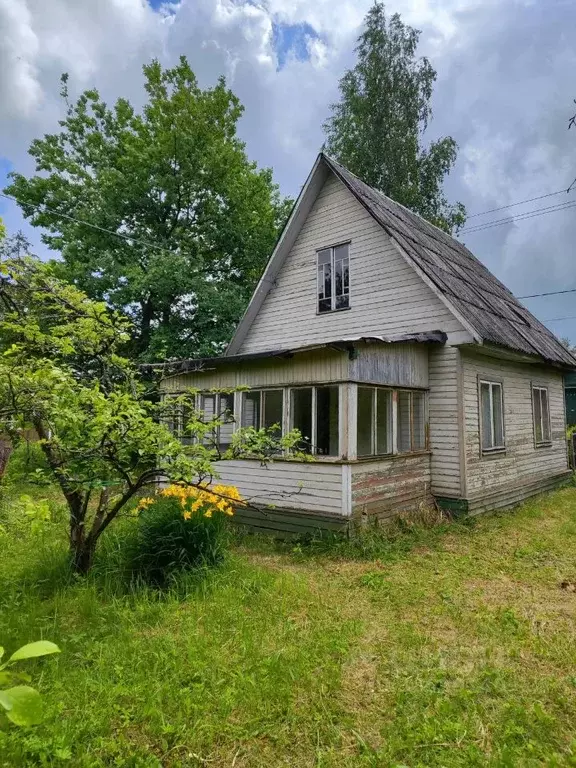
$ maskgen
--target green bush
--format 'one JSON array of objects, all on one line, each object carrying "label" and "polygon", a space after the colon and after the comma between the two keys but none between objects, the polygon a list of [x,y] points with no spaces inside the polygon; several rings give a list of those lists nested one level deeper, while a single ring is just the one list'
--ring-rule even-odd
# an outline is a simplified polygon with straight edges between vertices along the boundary
[{"label": "green bush", "polygon": [[186,520],[181,503],[177,498],[156,496],[153,503],[141,512],[133,559],[134,572],[146,582],[158,586],[164,586],[178,573],[190,569],[216,566],[224,560],[230,539],[227,523],[227,515],[215,509],[208,518],[204,513],[209,507],[201,507]]},{"label": "green bush", "polygon": [[2,483],[10,485],[24,482],[39,485],[44,485],[48,484],[47,475],[47,464],[41,448],[38,442],[22,440],[14,449],[10,457]]}]

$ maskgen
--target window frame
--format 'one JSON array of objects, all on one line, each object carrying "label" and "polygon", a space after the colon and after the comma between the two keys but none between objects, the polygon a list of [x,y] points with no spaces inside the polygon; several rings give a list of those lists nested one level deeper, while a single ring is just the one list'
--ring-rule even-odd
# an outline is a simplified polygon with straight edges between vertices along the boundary
[{"label": "window frame", "polygon": [[[478,426],[479,448],[481,456],[488,456],[496,454],[501,454],[506,452],[506,436],[505,413],[504,384],[503,379],[491,378],[479,374],[477,381],[478,413]],[[483,442],[483,425],[482,402],[482,384],[489,385],[490,389],[491,437],[494,444],[494,404],[493,387],[500,387],[500,398],[502,418],[502,444],[488,447],[484,447]]]},{"label": "window frame", "polygon": [[[237,427],[237,423],[234,406],[235,402],[233,392],[217,391],[212,391],[207,390],[197,392],[195,399],[195,405],[198,412],[204,414],[205,410],[204,406],[206,397],[214,397],[214,408],[212,420],[220,420],[224,412],[221,407],[221,397],[232,397],[232,407],[230,420],[223,423],[229,423],[233,425],[231,435],[235,432]],[[226,452],[231,444],[231,440],[223,446],[220,440],[222,424],[217,427],[215,427],[212,433],[212,443],[220,453]],[[194,444],[195,439],[188,437],[190,441],[188,444]]]},{"label": "window frame", "polygon": [[[358,382],[356,392],[357,403],[356,412],[356,423],[353,428],[356,430],[356,449],[357,459],[362,460],[381,457],[388,457],[395,454],[395,425],[394,421],[395,407],[394,402],[395,398],[393,389],[388,387],[365,384]],[[358,448],[359,443],[358,438],[358,409],[359,393],[361,389],[366,389],[371,391],[371,433],[370,438],[371,452],[367,454],[360,454]],[[388,409],[387,443],[390,449],[383,453],[378,451],[378,393],[379,391],[388,393]]]},{"label": "window frame", "polygon": [[[549,386],[535,382],[531,382],[531,393],[532,415],[534,443],[534,448],[546,448],[552,446],[551,416],[550,407],[550,397]],[[540,399],[540,415],[542,440],[538,441],[537,437],[536,426],[535,392],[541,393],[546,391],[546,421],[548,438],[544,440],[544,421],[542,411],[542,405],[541,394],[539,395]]]},{"label": "window frame", "polygon": [[[327,383],[305,384],[298,386],[286,386],[285,413],[285,419],[287,430],[290,431],[295,428],[294,425],[292,395],[293,391],[311,389],[312,390],[311,401],[311,418],[310,455],[315,457],[316,460],[329,461],[341,461],[344,450],[344,446],[342,442],[342,435],[340,426],[342,417],[342,382],[325,382]],[[338,431],[337,440],[338,446],[336,454],[318,454],[317,413],[317,389],[333,388],[337,389],[338,399]]]},{"label": "window frame", "polygon": [[[334,312],[345,311],[351,309],[351,271],[350,267],[351,257],[351,239],[345,241],[336,243],[332,245],[329,245],[316,249],[316,269],[315,273],[316,285],[316,315],[326,315]],[[344,307],[336,307],[336,295],[335,290],[336,286],[335,273],[335,253],[336,249],[347,245],[348,251],[348,291],[342,295],[348,295],[348,305]],[[321,311],[319,305],[321,300],[319,297],[319,275],[318,277],[319,265],[318,261],[320,252],[330,250],[331,284],[330,309]]]},{"label": "window frame", "polygon": [[[396,412],[394,416],[396,423],[395,429],[397,437],[396,453],[400,455],[407,455],[420,452],[429,449],[428,406],[428,398],[425,390],[403,388],[396,388],[396,402],[400,393],[404,392],[409,394],[410,432],[410,442],[411,448],[407,451],[401,451],[399,448],[399,413],[398,403],[396,406]],[[423,439],[423,447],[419,448],[414,448],[415,437],[414,420],[414,394],[421,394],[423,397],[423,405],[424,409],[423,418],[423,426],[424,430]]]},{"label": "window frame", "polygon": [[279,422],[281,430],[281,436],[285,435],[285,401],[284,386],[271,386],[267,387],[257,387],[246,389],[241,392],[240,405],[240,413],[237,422],[242,430],[247,427],[244,423],[245,395],[252,393],[259,393],[259,412],[258,425],[254,428],[259,430],[264,428],[265,404],[265,393],[270,392],[280,392],[282,395],[282,414]]}]

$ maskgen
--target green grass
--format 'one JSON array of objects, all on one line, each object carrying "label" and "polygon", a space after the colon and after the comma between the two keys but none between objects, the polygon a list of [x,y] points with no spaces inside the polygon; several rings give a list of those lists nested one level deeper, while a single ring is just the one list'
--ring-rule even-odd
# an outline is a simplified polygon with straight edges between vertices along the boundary
[{"label": "green grass", "polygon": [[0,730],[0,766],[231,766],[249,768],[284,766],[329,768],[407,766],[576,766],[576,593],[560,588],[561,581],[576,581],[576,489],[570,488],[532,501],[515,510],[463,524],[424,529],[416,526],[348,543],[277,546],[265,539],[240,539],[226,564],[212,573],[191,575],[162,593],[128,584],[122,575],[122,549],[128,523],[108,533],[93,574],[85,580],[70,577],[65,568],[65,533],[63,511],[55,491],[36,488],[35,495],[50,497],[53,521],[32,531],[19,510],[14,494],[4,497],[0,519],[0,642],[9,650],[42,637],[59,643],[62,654],[27,665],[48,706],[46,722],[36,728]]}]

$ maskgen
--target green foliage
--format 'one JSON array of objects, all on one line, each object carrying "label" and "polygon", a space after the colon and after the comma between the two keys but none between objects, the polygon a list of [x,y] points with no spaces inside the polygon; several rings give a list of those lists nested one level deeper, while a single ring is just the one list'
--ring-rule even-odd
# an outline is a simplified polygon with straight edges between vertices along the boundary
[{"label": "green foliage", "polygon": [[226,515],[216,510],[209,518],[204,515],[205,508],[202,507],[188,519],[184,518],[180,502],[175,498],[156,496],[153,504],[142,511],[138,524],[138,530],[133,565],[135,573],[148,583],[157,586],[164,586],[172,580],[174,576],[184,571],[197,568],[210,568],[219,564],[224,560],[229,540]]},{"label": "green foliage", "polygon": [[2,479],[2,485],[18,485],[24,482],[40,485],[45,485],[49,482],[49,468],[41,446],[37,441],[31,441],[22,436],[12,453],[5,473]]},{"label": "green foliage", "polygon": [[340,82],[340,101],[332,106],[332,114],[324,125],[327,152],[366,182],[448,232],[465,222],[465,209],[461,203],[449,204],[442,190],[442,183],[456,161],[457,145],[452,137],[440,138],[424,146],[423,135],[432,116],[430,104],[436,73],[427,58],[415,58],[420,32],[404,24],[397,13],[387,19],[384,4],[377,0],[367,14],[364,29],[358,40],[356,66],[345,73]]},{"label": "green foliage", "polygon": [[[53,267],[28,257],[6,260],[2,265],[5,279],[0,285],[0,430],[16,443],[32,423],[48,466],[48,475],[60,485],[70,512],[70,544],[74,568],[83,574],[89,570],[99,537],[140,490],[155,483],[159,473],[178,483],[197,485],[209,484],[218,475],[213,463],[221,456],[211,437],[220,423],[219,418],[203,421],[203,414],[194,409],[193,393],[160,402],[155,391],[143,382],[138,368],[119,354],[129,332],[129,321],[117,313],[109,313],[104,303],[91,301],[79,289],[56,278]],[[186,446],[170,431],[167,424],[177,408],[187,412],[187,428],[195,440]],[[263,453],[268,443],[260,441],[260,459],[267,460]]]},{"label": "green foliage", "polygon": [[[227,342],[258,280],[289,209],[290,201],[282,200],[269,169],[259,170],[248,158],[235,130],[243,108],[222,77],[214,87],[202,91],[184,56],[174,68],[163,70],[157,60],[143,68],[147,100],[140,113],[123,97],[110,108],[95,89],[85,91],[74,103],[69,101],[67,75],[62,76],[62,95],[68,107],[65,119],[60,122],[61,131],[33,141],[30,150],[39,174],[29,178],[15,172],[6,191],[17,198],[27,219],[46,230],[42,240],[51,248],[61,252],[65,262],[58,265],[59,274],[80,287],[93,299],[103,300],[132,318],[130,352],[146,360],[214,353]],[[135,240],[118,237],[103,230],[129,235]],[[88,221],[95,229],[79,222]]]},{"label": "green foliage", "polygon": [[[42,700],[38,691],[27,685],[18,685],[7,688],[2,687],[8,683],[20,680],[29,681],[29,676],[15,672],[11,669],[16,662],[61,652],[58,646],[48,641],[37,641],[23,646],[14,652],[5,663],[0,665],[0,706],[4,711],[6,717],[14,724],[20,726],[28,726],[35,725],[41,722],[43,718]],[[4,654],[4,649],[0,646],[0,662]]]}]

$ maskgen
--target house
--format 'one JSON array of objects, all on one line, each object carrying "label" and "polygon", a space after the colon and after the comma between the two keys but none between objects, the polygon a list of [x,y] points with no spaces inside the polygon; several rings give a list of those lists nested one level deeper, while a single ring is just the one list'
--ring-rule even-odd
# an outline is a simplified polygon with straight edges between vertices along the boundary
[{"label": "house", "polygon": [[[566,447],[563,375],[576,367],[576,359],[463,244],[369,186],[326,155],[319,155],[229,347],[223,357],[169,363],[162,386],[167,397],[191,387],[202,391],[201,406],[206,413],[234,413],[220,429],[219,441],[225,446],[237,425],[263,427],[281,423],[283,430],[299,427],[312,463],[281,457],[265,466],[254,460],[219,461],[218,470],[224,482],[234,484],[260,507],[240,514],[255,527],[301,532],[315,528],[341,529],[352,521],[381,520],[434,501],[448,510],[471,513],[507,506],[563,483],[569,476]],[[213,390],[244,385],[249,389],[224,395]]]}]

